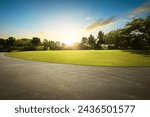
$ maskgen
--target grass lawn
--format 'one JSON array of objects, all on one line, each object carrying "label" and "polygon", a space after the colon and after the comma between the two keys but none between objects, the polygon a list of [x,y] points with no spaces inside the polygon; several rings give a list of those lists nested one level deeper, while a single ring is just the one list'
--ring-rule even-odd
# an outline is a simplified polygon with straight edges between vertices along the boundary
[{"label": "grass lawn", "polygon": [[47,62],[58,63],[72,64],[85,65],[104,66],[150,66],[150,51],[130,51],[112,50],[71,50],[73,51],[69,50],[64,50],[59,51],[37,51],[19,52],[13,52],[7,53],[4,55],[17,58],[26,59],[30,60]]}]

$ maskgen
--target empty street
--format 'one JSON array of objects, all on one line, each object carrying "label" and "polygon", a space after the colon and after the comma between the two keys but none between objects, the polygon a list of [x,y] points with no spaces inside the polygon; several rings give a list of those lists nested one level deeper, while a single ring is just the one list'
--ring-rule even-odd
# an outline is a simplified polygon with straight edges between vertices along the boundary
[{"label": "empty street", "polygon": [[20,99],[32,99],[61,99],[59,100],[66,99],[95,99],[93,100],[102,99],[133,99],[150,99],[150,67],[107,67],[85,66],[76,65],[62,64],[49,63],[43,62],[38,62],[8,57],[5,56],[4,53],[0,53],[0,99]]}]

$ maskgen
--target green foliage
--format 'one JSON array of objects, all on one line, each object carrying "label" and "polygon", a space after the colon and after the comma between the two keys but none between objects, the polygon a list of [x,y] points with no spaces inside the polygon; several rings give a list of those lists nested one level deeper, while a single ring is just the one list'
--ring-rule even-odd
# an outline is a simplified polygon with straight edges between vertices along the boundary
[{"label": "green foliage", "polygon": [[38,46],[37,45],[36,50],[41,51],[43,50],[43,46]]},{"label": "green foliage", "polygon": [[32,45],[36,48],[36,46],[38,46],[39,45],[41,41],[40,42],[40,38],[36,37],[32,37],[34,38],[31,40]]},{"label": "green foliage", "polygon": [[[111,47],[111,44],[114,44],[116,49],[118,49],[121,45],[121,41],[120,43],[121,37],[121,33],[120,35],[121,31],[122,30],[117,29],[119,30],[115,30],[110,32],[105,36],[105,40],[106,44],[110,44]],[[122,41],[123,43],[123,39],[122,37]]]},{"label": "green foliage", "polygon": [[81,49],[89,49],[90,47],[89,46],[87,37],[83,37],[81,41]]},{"label": "green foliage", "polygon": [[5,40],[1,38],[0,39],[0,51],[4,51]]},{"label": "green foliage", "polygon": [[88,38],[88,44],[90,47],[90,49],[95,49],[96,45],[96,40],[93,35],[90,35]]},{"label": "green foliage", "polygon": [[[104,44],[108,45],[110,47],[107,49],[126,49],[143,50],[149,50],[150,48],[150,16],[146,17],[148,18],[143,19],[141,18],[133,19],[133,21],[127,23],[124,28],[111,31],[107,34],[104,35],[102,31],[101,30],[98,34],[97,40],[94,47],[94,40],[89,38],[88,37],[87,41],[91,41],[91,43],[88,49],[103,49],[101,45]],[[82,45],[82,41],[83,41],[82,39],[81,43]],[[91,38],[93,37],[91,36],[90,36]],[[86,38],[85,36],[84,38]],[[85,47],[84,49],[86,49]]]},{"label": "green foliage", "polygon": [[15,41],[17,40],[13,37],[9,37],[7,40],[6,38],[5,47],[7,50],[7,51],[11,51],[14,50],[14,49],[16,45]]},{"label": "green foliage", "polygon": [[49,46],[49,43],[47,39],[44,39],[43,44],[43,48],[44,50],[48,50]]},{"label": "green foliage", "polygon": [[99,31],[96,44],[97,44],[97,49],[102,49],[102,44],[106,43],[105,42],[104,37],[104,33],[101,31]]},{"label": "green foliage", "polygon": [[63,49],[65,45],[62,44],[61,46],[61,43],[59,41],[53,42],[55,41],[49,41],[46,39],[44,39],[43,44],[43,49],[46,50],[56,50]]}]

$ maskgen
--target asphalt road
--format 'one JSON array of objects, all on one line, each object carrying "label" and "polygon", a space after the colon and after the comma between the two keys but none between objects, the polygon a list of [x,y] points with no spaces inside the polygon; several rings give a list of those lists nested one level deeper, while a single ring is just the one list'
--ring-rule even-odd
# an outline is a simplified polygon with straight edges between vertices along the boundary
[{"label": "asphalt road", "polygon": [[4,56],[4,53],[0,53],[0,99],[40,99],[95,99],[106,99],[104,100],[113,99],[150,99],[150,67],[141,68],[139,67],[100,67],[88,66],[70,65],[39,62],[17,59]]}]

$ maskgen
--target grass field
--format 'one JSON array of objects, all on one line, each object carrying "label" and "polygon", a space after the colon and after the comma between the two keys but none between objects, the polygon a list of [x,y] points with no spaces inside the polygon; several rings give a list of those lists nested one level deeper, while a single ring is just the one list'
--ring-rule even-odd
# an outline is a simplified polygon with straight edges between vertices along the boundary
[{"label": "grass field", "polygon": [[26,59],[30,60],[47,62],[58,63],[72,64],[85,65],[104,66],[150,66],[150,51],[130,51],[112,50],[73,50],[67,51],[63,50],[65,51],[39,51],[21,52],[13,52],[7,53],[4,55],[17,58]]}]

